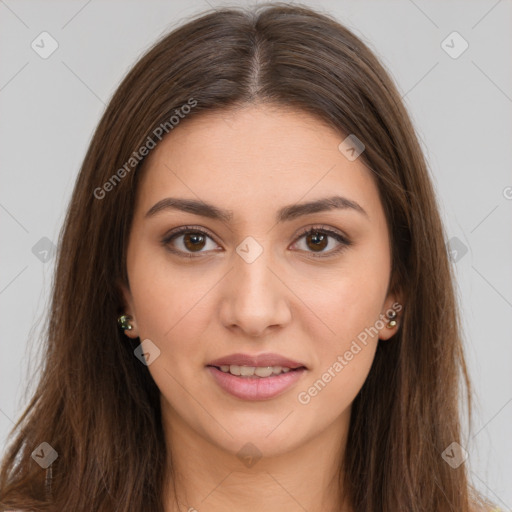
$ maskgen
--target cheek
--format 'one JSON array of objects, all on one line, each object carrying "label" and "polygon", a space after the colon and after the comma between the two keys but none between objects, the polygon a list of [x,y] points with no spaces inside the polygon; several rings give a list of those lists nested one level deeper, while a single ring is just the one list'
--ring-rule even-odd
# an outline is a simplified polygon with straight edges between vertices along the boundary
[{"label": "cheek", "polygon": [[375,342],[364,345],[356,341],[345,346],[329,358],[328,363],[317,372],[313,372],[310,379],[298,391],[296,399],[304,426],[307,430],[314,431],[318,429],[318,424],[329,424],[337,419],[349,416],[352,402],[356,397],[366,380],[372,364],[377,346]]},{"label": "cheek", "polygon": [[[368,261],[361,258],[357,261],[351,262],[332,272],[324,274],[317,273],[314,279],[305,279],[301,288],[296,287],[297,295],[306,298],[305,302],[309,309],[301,318],[305,321],[303,325],[312,339],[324,340],[321,347],[317,346],[318,350],[332,357],[332,353],[346,350],[347,345],[361,333],[375,326],[380,317],[385,299],[389,275],[386,262],[382,265],[374,261],[370,265]],[[376,329],[382,328],[380,321]]]},{"label": "cheek", "polygon": [[[317,304],[324,313],[323,320],[329,327],[329,331],[319,322],[315,322],[315,326],[310,328],[310,336],[316,341],[313,349],[315,363],[310,374],[297,394],[297,402],[304,408],[304,412],[311,418],[321,415],[325,421],[333,420],[345,411],[349,411],[350,405],[364,384],[373,362],[378,342],[378,332],[384,325],[380,318],[381,307],[385,296],[387,282],[377,279],[363,278],[358,274],[354,273],[343,279],[338,279],[326,297],[325,302],[319,301]],[[314,336],[315,328],[318,335]]]},{"label": "cheek", "polygon": [[385,326],[381,314],[388,284],[389,271],[387,259],[360,253],[342,268],[315,285],[308,295],[308,303],[318,316],[311,315],[308,328],[310,338],[316,340],[313,348],[315,364],[309,377],[299,391],[297,401],[308,410],[308,414],[312,413],[334,418],[349,407],[363,385],[369,373],[376,351],[379,331]]},{"label": "cheek", "polygon": [[[195,382],[198,377],[198,368],[204,367],[204,342],[206,330],[212,314],[211,309],[207,310],[208,294],[214,285],[207,276],[191,278],[190,272],[169,271],[169,265],[153,262],[134,271],[132,289],[140,340],[149,339],[160,349],[159,357],[147,368],[166,401],[184,416],[190,413],[190,392],[195,397],[201,396],[200,390],[195,389]],[[191,422],[199,421],[200,416],[189,418]]]},{"label": "cheek", "polygon": [[162,361],[165,365],[184,372],[191,368],[203,365],[204,354],[200,350],[199,342],[205,339],[204,333],[211,324],[212,312],[209,297],[214,291],[218,276],[210,274],[192,266],[181,269],[177,266],[173,269],[165,256],[156,258],[150,252],[136,254],[131,263],[130,283],[140,340],[149,339],[161,350]]}]

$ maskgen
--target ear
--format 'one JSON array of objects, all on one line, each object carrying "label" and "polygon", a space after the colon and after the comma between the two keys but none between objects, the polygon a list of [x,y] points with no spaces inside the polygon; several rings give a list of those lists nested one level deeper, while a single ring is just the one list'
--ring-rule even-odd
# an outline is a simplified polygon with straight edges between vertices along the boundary
[{"label": "ear", "polygon": [[[388,295],[382,309],[380,318],[381,318],[384,325],[379,331],[379,340],[387,340],[396,334],[399,328],[401,320],[401,311],[403,310],[402,293],[393,293]],[[394,311],[396,315],[393,319],[397,324],[388,328],[388,325],[392,319],[387,315],[392,315]]]},{"label": "ear", "polygon": [[122,300],[123,306],[122,310],[119,314],[129,315],[127,316],[131,317],[129,324],[133,327],[130,330],[126,329],[124,330],[124,334],[131,339],[135,339],[139,337],[139,335],[135,311],[131,292],[129,289],[128,285],[120,281],[119,280],[116,284]]}]

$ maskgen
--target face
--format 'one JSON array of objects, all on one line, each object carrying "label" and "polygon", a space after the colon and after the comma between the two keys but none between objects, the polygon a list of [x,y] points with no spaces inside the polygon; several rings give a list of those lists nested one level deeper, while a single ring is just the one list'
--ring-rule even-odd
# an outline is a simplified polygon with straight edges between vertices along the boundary
[{"label": "face", "polygon": [[[387,295],[391,266],[388,225],[372,175],[359,158],[351,161],[337,148],[345,137],[306,113],[265,106],[251,106],[237,110],[217,112],[188,119],[169,134],[150,154],[141,178],[127,252],[128,287],[122,287],[127,311],[132,317],[133,330],[125,333],[144,342],[148,368],[161,393],[162,410],[168,429],[183,429],[234,455],[249,441],[267,456],[293,450],[326,431],[341,432],[348,424],[351,404],[367,377],[377,347],[397,331],[387,327],[387,313],[399,297]],[[304,205],[333,197],[332,207]],[[238,376],[232,374],[256,371],[256,376]]]}]

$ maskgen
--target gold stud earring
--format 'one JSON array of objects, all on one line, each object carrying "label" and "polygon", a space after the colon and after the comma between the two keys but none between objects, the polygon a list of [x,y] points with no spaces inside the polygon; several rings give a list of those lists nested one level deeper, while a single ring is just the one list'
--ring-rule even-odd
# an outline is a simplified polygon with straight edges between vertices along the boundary
[{"label": "gold stud earring", "polygon": [[121,329],[126,330],[132,330],[133,326],[130,324],[130,320],[132,320],[132,317],[128,315],[122,315],[118,317],[118,324]]},{"label": "gold stud earring", "polygon": [[387,313],[388,320],[389,319],[390,320],[387,325],[387,327],[391,329],[397,325],[397,320],[396,322],[397,315],[396,311],[393,311],[393,310]]}]

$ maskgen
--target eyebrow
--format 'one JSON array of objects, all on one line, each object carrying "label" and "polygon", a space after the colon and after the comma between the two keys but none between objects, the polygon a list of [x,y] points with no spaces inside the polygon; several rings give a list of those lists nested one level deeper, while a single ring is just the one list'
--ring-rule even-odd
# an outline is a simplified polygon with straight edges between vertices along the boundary
[{"label": "eyebrow", "polygon": [[[325,211],[336,210],[347,210],[355,211],[369,218],[368,214],[357,202],[341,196],[333,196],[304,203],[289,205],[282,208],[277,212],[276,218],[276,222],[280,223],[293,220],[302,216]],[[149,209],[144,218],[151,217],[165,210],[178,210],[220,221],[229,222],[233,219],[233,211],[219,208],[211,204],[198,200],[168,197],[159,201]]]}]

